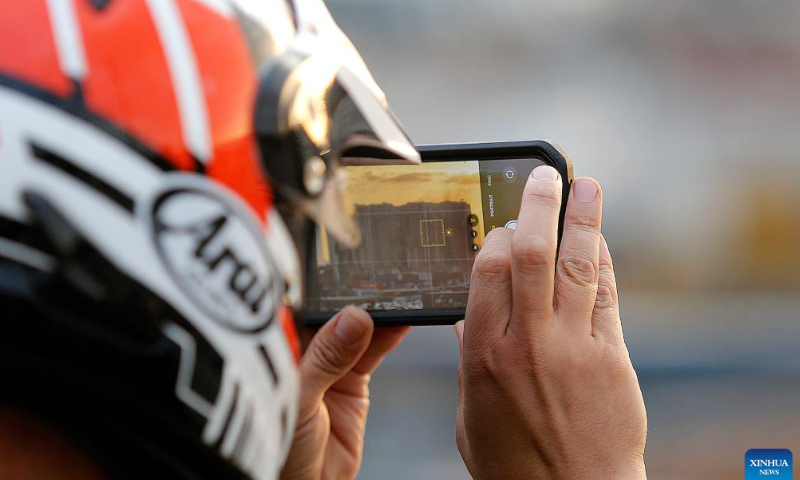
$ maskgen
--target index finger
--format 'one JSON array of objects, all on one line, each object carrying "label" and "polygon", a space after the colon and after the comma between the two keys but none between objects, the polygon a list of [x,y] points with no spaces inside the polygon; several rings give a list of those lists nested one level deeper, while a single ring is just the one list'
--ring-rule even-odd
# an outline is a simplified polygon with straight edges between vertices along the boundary
[{"label": "index finger", "polygon": [[512,281],[513,303],[509,331],[515,331],[526,334],[551,325],[553,321],[554,279],[559,213],[561,204],[562,184],[558,172],[550,166],[539,166],[531,173],[524,190],[517,226],[512,243]]}]

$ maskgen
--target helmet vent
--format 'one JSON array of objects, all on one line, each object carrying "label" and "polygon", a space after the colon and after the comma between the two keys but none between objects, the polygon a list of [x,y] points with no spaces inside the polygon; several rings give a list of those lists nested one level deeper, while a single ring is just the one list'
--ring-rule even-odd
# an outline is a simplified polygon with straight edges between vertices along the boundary
[{"label": "helmet vent", "polygon": [[89,2],[96,10],[101,11],[105,9],[111,2],[111,0],[89,0]]}]

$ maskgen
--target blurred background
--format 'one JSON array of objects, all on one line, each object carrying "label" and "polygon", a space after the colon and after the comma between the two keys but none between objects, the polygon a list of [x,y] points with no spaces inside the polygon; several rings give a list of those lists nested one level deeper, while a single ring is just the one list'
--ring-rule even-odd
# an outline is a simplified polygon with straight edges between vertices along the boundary
[{"label": "blurred background", "polygon": [[[800,28],[800,2],[780,0],[494,0],[328,0],[335,18],[356,44],[415,143],[511,140],[546,138],[558,142],[574,159],[576,175],[592,175],[602,182],[605,196],[604,231],[615,259],[627,342],[641,382],[650,418],[646,459],[651,480],[743,478],[744,453],[751,448],[788,448],[800,455]],[[468,479],[454,443],[457,348],[451,327],[417,328],[374,377],[372,410],[360,480]]]}]

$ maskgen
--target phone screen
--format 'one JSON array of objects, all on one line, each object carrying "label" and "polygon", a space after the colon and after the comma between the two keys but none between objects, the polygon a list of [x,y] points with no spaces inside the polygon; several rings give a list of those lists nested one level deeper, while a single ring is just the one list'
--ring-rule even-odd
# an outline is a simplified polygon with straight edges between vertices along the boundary
[{"label": "phone screen", "polygon": [[486,233],[497,227],[515,228],[524,187],[531,170],[546,163],[538,158],[426,162],[419,165],[347,166],[348,182],[347,192],[355,208],[354,215],[362,232],[362,242],[355,250],[339,246],[323,231],[318,232],[315,250],[316,275],[310,279],[307,308],[308,313],[335,312],[350,303],[371,311],[400,310],[418,310],[441,311],[463,310],[466,306],[471,270]]}]

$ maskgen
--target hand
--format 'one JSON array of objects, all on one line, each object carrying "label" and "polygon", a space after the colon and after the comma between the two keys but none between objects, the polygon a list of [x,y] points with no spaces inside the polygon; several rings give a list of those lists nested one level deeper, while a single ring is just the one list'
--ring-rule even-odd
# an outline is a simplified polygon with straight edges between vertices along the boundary
[{"label": "hand", "polygon": [[300,397],[298,422],[292,445],[281,475],[281,480],[350,480],[355,478],[360,467],[369,401],[368,385],[371,373],[375,371],[385,356],[401,342],[410,327],[383,328],[376,330],[369,313],[354,307],[347,307],[318,331],[311,341],[301,360],[300,371]]},{"label": "hand", "polygon": [[596,181],[586,178],[575,180],[569,199],[560,251],[556,264],[557,228],[561,196],[561,182],[555,170],[549,167],[538,167],[526,185],[516,231],[498,228],[488,235],[474,265],[465,320],[455,326],[462,355],[459,370],[459,404],[456,429],[458,448],[474,479],[569,479],[645,479],[643,458],[646,436],[646,412],[636,376],[625,345],[619,316],[616,285],[609,250],[600,233],[602,194]]}]

